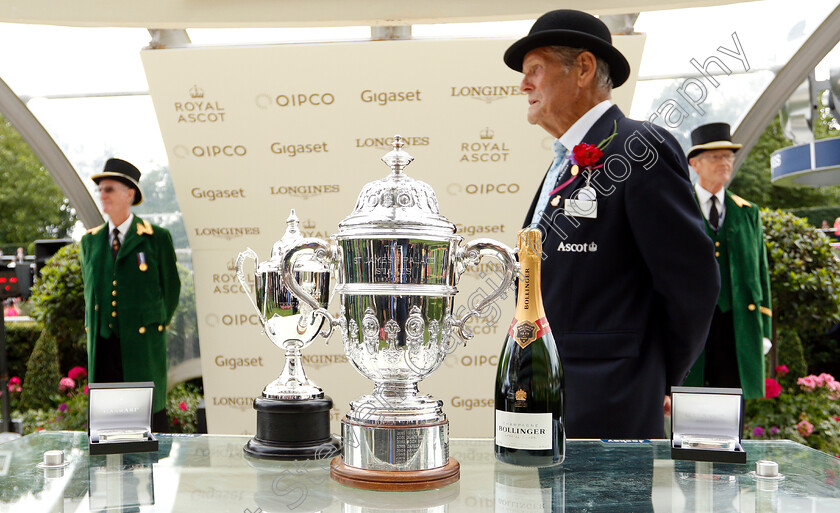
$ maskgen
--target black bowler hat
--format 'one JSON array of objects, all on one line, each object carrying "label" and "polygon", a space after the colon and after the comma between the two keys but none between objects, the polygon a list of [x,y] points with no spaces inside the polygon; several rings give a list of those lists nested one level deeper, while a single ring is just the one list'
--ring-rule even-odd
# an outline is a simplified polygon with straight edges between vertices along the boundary
[{"label": "black bowler hat", "polygon": [[133,164],[118,158],[109,158],[106,162],[102,172],[91,177],[91,178],[98,186],[101,179],[113,179],[121,182],[135,190],[133,205],[139,205],[142,201],[142,193],[140,189],[139,184],[141,173]]},{"label": "black bowler hat", "polygon": [[692,146],[688,153],[687,158],[690,159],[706,150],[729,149],[735,152],[743,146],[740,144],[731,143],[731,129],[729,124],[725,123],[709,123],[695,128],[691,133],[691,138]]},{"label": "black bowler hat", "polygon": [[543,15],[536,20],[528,35],[511,45],[504,55],[504,62],[512,69],[521,72],[524,58],[528,52],[539,47],[552,46],[562,46],[585,49],[605,61],[608,65],[613,87],[618,87],[626,81],[630,73],[630,66],[623,54],[612,45],[612,39],[608,27],[599,19],[587,13],[575,10],[554,10]]}]

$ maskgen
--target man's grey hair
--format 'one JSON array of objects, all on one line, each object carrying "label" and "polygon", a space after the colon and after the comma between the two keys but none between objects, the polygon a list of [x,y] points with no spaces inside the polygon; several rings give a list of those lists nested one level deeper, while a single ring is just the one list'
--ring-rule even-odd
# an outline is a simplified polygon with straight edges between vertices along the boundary
[{"label": "man's grey hair", "polygon": [[[587,50],[579,48],[575,48],[563,46],[548,46],[549,53],[559,60],[567,73],[574,65],[577,58],[580,54]],[[606,61],[595,55],[596,60],[595,83],[597,88],[609,97],[610,96],[613,85],[609,70],[609,66]]]}]

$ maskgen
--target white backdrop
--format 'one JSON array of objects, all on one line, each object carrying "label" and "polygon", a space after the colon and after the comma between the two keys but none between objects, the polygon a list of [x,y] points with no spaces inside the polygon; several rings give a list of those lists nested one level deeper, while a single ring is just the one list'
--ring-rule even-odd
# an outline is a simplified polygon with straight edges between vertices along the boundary
[{"label": "white backdrop", "polygon": [[[260,331],[257,315],[236,279],[233,264],[238,252],[250,247],[263,259],[269,258],[272,244],[283,235],[289,210],[295,207],[305,235],[327,239],[352,210],[363,184],[385,177],[391,170],[378,159],[390,149],[391,136],[401,133],[414,160],[405,173],[430,184],[437,193],[441,211],[467,240],[487,236],[511,246],[544,171],[550,162],[552,138],[526,121],[527,98],[517,90],[521,75],[503,65],[502,56],[512,39],[366,42],[248,47],[145,50],[142,57],[192,250],[208,425],[210,433],[254,434],[256,417],[251,402],[282,370],[283,354]],[[420,390],[444,401],[453,437],[492,437],[493,391],[497,358],[516,301],[511,293],[491,313],[498,322],[473,327],[480,335],[448,357],[440,369],[420,384]],[[344,358],[339,333],[327,344],[318,338],[304,353],[308,374],[335,402],[331,426],[335,433],[352,400],[372,390],[372,383],[357,373]],[[628,113],[644,44],[644,36],[615,36],[615,43],[630,61],[634,73],[625,85],[614,91],[613,100]],[[494,275],[484,266],[469,270],[460,280],[456,306],[466,303],[477,289],[490,290]]]}]

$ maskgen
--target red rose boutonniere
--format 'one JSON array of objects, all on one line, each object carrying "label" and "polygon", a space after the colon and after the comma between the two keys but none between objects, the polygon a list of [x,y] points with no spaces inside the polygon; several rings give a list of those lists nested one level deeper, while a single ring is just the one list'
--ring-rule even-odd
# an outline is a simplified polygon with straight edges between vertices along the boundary
[{"label": "red rose boutonniere", "polygon": [[571,153],[568,157],[574,165],[571,170],[572,176],[576,176],[579,172],[580,168],[591,170],[600,168],[603,164],[595,166],[603,156],[603,150],[611,141],[616,136],[617,130],[617,123],[616,121],[612,134],[597,145],[582,143],[578,144],[573,148]]}]

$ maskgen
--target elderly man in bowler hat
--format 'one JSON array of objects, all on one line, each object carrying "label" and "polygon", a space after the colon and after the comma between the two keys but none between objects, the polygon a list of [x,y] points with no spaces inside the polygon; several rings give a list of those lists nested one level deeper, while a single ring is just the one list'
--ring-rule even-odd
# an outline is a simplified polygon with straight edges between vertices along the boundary
[{"label": "elderly man in bowler hat", "polygon": [[663,401],[671,386],[681,384],[703,347],[719,289],[719,277],[711,241],[705,232],[691,189],[686,159],[675,139],[660,127],[628,119],[610,100],[611,89],[624,83],[631,73],[627,60],[613,45],[607,25],[585,12],[557,9],[538,18],[527,36],[516,42],[505,52],[504,61],[509,67],[524,74],[520,87],[528,99],[527,119],[555,137],[555,157],[535,195],[524,224],[538,226],[544,235],[543,293],[546,311],[564,365],[566,392],[566,434],[572,438],[664,438]]},{"label": "elderly man in bowler hat", "polygon": [[688,153],[688,161],[699,177],[695,187],[696,200],[704,218],[706,232],[715,244],[715,256],[720,267],[721,289],[704,352],[695,364],[685,384],[692,386],[742,388],[745,398],[763,398],[765,393],[764,358],[765,348],[769,350],[772,325],[771,292],[764,234],[758,207],[725,189],[732,177],[735,152],[742,146],[732,142],[730,126],[725,123],[709,123],[696,128],[691,135],[693,145]]},{"label": "elderly man in bowler hat", "polygon": [[143,202],[139,183],[141,172],[130,163],[113,157],[106,162],[103,172],[92,177],[97,186],[103,211],[108,217],[108,222],[88,231],[81,240],[81,260],[85,290],[88,363],[90,382],[122,382],[151,381],[155,383],[153,407],[152,431],[168,432],[169,422],[166,414],[167,370],[166,330],[179,302],[180,284],[172,239],[168,231],[134,215],[130,208]]}]

